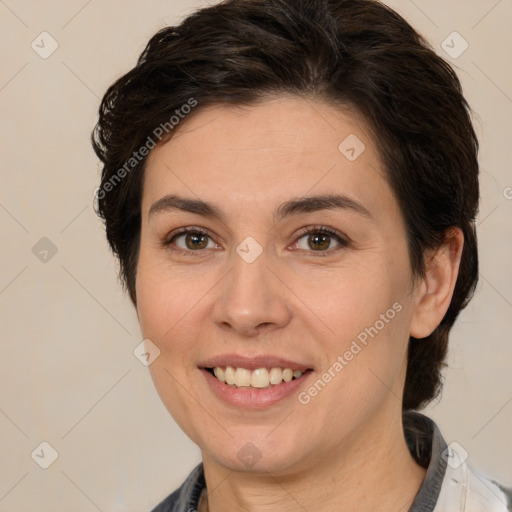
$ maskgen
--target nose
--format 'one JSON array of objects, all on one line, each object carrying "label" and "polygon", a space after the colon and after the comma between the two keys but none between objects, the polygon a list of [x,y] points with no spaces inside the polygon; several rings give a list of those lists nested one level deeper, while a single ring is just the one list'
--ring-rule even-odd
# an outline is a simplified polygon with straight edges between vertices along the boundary
[{"label": "nose", "polygon": [[270,332],[284,327],[290,322],[291,316],[290,304],[287,298],[287,288],[268,265],[267,259],[263,253],[256,261],[249,264],[235,253],[233,267],[219,284],[218,292],[213,309],[214,323],[225,330],[231,331],[243,337],[254,337],[263,332]]}]

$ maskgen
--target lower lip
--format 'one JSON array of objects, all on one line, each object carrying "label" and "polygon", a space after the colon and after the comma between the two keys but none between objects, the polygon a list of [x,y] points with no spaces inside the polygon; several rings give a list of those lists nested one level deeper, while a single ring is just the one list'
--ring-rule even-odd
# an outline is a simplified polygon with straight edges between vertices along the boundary
[{"label": "lower lip", "polygon": [[228,385],[220,381],[207,370],[200,368],[199,370],[212,390],[218,398],[235,406],[249,409],[260,408],[266,408],[293,394],[309,377],[312,371],[308,369],[300,378],[269,387],[260,389],[247,387],[238,388],[233,386]]}]

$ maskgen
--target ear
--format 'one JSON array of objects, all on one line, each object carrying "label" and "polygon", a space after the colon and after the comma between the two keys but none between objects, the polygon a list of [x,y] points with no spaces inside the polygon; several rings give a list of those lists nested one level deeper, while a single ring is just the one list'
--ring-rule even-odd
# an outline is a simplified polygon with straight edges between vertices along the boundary
[{"label": "ear", "polygon": [[436,249],[425,254],[425,276],[418,281],[414,292],[416,305],[411,319],[410,336],[419,339],[427,337],[435,330],[442,320],[450,304],[458,275],[464,240],[463,232],[458,228],[450,228],[446,233],[443,243]]}]

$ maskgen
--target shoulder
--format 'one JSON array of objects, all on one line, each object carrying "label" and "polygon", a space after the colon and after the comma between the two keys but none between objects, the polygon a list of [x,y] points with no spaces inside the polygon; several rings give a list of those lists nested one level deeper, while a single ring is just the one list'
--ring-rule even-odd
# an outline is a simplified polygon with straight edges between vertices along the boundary
[{"label": "shoulder", "polygon": [[156,506],[151,512],[189,512],[192,510],[197,510],[198,501],[201,493],[205,487],[204,473],[202,463],[199,463],[192,471],[180,487],[173,492]]},{"label": "shoulder", "polygon": [[508,512],[512,510],[512,489],[505,487],[466,463],[466,454],[461,452],[457,446],[450,445],[445,454],[447,464],[446,471],[435,512],[454,511],[489,512]]},{"label": "shoulder", "polygon": [[454,442],[447,445],[436,423],[431,419],[415,411],[408,411],[403,415],[404,432],[411,454],[418,464],[427,469],[426,475],[409,512],[512,512],[512,490],[503,486],[470,466],[467,462],[468,454],[460,444]]}]

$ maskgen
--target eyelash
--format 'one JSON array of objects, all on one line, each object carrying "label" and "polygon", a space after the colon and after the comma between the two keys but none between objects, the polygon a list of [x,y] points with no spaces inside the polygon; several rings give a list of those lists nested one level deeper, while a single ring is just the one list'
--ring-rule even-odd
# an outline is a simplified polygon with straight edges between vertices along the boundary
[{"label": "eyelash", "polygon": [[[339,243],[338,247],[324,251],[313,251],[315,250],[305,251],[312,253],[317,257],[322,257],[330,255],[334,252],[346,247],[349,246],[349,239],[340,233],[330,228],[318,225],[317,225],[302,229],[297,236],[295,242],[291,245],[296,245],[299,240],[305,236],[313,234],[317,234],[326,235],[334,239]],[[191,226],[193,227],[184,228],[171,234],[162,244],[164,247],[173,251],[188,255],[190,254],[196,256],[205,250],[195,250],[173,249],[169,246],[180,236],[188,234],[196,234],[205,235],[213,240],[208,231],[203,228]]]},{"label": "eyelash", "polygon": [[298,240],[308,235],[315,234],[326,235],[336,240],[340,244],[337,247],[323,251],[317,251],[311,250],[306,252],[312,253],[316,257],[323,257],[328,256],[340,250],[349,246],[349,239],[343,235],[339,232],[330,228],[320,225],[317,225],[302,229],[296,236],[296,240],[293,245],[297,244]]}]

